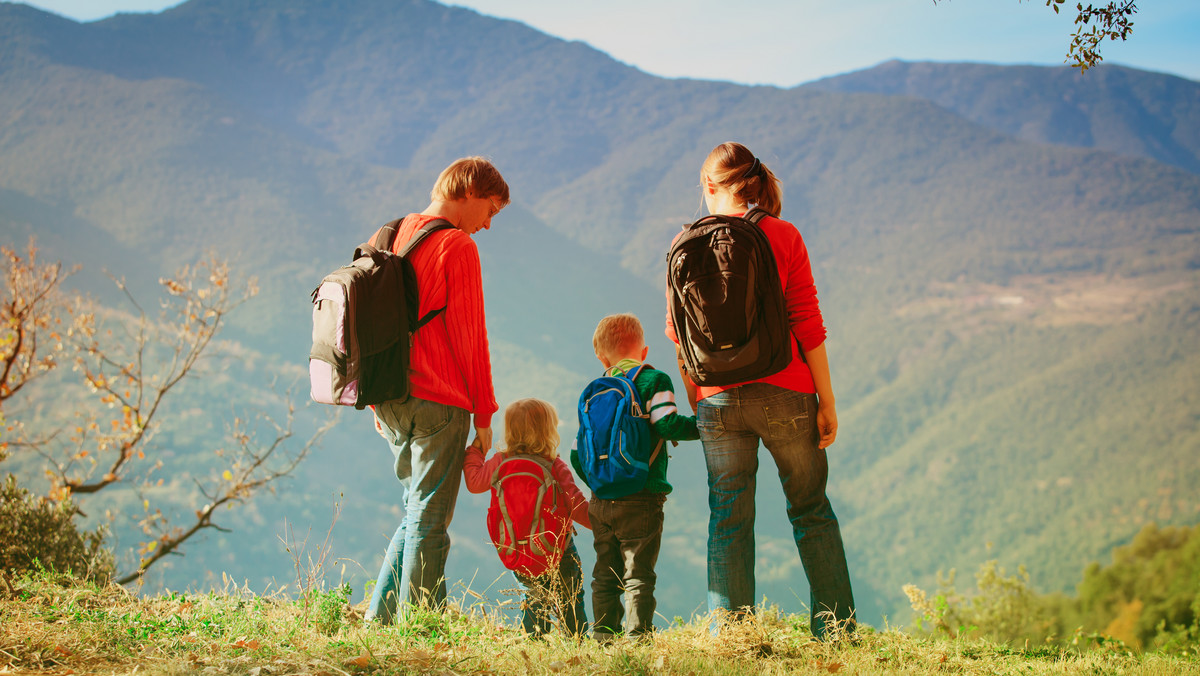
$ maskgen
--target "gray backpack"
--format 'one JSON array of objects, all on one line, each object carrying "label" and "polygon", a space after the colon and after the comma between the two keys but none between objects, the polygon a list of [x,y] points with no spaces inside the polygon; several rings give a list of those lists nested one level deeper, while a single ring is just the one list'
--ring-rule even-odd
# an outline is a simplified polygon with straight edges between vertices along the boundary
[{"label": "gray backpack", "polygon": [[415,271],[406,256],[433,232],[455,227],[443,219],[436,219],[422,227],[399,254],[391,253],[400,222],[396,220],[384,225],[373,243],[364,243],[355,250],[353,262],[327,275],[311,295],[313,304],[313,344],[310,353],[311,398],[320,403],[354,406],[358,409],[391,400],[407,398],[409,391],[409,356],[413,333],[445,309],[439,308],[418,319],[418,297]]}]

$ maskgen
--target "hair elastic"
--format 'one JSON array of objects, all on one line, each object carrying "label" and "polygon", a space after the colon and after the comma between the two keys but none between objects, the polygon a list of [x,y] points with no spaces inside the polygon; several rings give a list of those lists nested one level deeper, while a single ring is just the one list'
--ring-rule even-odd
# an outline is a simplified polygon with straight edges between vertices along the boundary
[{"label": "hair elastic", "polygon": [[756,157],[755,157],[751,166],[742,176],[741,179],[744,180],[760,175],[762,172],[762,166],[760,160]]}]

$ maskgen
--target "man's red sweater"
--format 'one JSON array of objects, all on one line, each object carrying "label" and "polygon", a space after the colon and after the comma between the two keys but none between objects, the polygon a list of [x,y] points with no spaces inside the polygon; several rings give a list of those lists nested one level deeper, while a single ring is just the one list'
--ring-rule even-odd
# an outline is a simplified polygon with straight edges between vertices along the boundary
[{"label": "man's red sweater", "polygon": [[[760,229],[766,234],[774,253],[784,294],[790,329],[794,339],[791,344],[792,358],[788,366],[778,373],[752,382],[768,383],[793,391],[813,393],[815,388],[811,372],[806,362],[802,359],[797,345],[805,351],[813,350],[825,341],[827,335],[820,310],[808,252],[799,232],[793,224],[767,215],[759,223]],[[745,383],[722,386],[697,386],[698,400]],[[670,315],[668,289],[668,306],[665,333],[672,342],[679,343]]]},{"label": "man's red sweater", "polygon": [[[419,317],[445,306],[444,311],[416,332],[410,357],[411,395],[421,399],[462,408],[472,413],[475,427],[490,427],[492,417],[498,408],[494,393],[486,327],[480,260],[477,247],[470,236],[456,228],[433,233],[408,257],[416,272],[419,295]],[[398,254],[419,229],[437,217],[410,213],[400,224],[392,251]]]}]

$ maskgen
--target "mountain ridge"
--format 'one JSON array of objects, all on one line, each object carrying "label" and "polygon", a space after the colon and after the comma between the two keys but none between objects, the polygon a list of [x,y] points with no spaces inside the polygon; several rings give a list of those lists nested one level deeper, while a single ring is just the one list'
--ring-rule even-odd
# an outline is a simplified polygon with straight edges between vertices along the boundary
[{"label": "mountain ridge", "polygon": [[971,120],[1025,140],[1104,149],[1124,155],[1147,157],[1200,174],[1200,84],[1179,76],[1105,64],[1083,73],[1068,67],[1022,66],[998,66],[987,64],[912,62],[892,60],[868,69],[817,80],[799,87],[825,91],[864,92],[909,96],[930,100]]}]

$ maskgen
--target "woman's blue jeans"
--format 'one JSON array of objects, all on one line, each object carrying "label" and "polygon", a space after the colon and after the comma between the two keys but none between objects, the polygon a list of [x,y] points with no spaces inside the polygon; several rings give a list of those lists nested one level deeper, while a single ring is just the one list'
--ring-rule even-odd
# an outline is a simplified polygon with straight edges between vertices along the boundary
[{"label": "woman's blue jeans", "polygon": [[826,494],[828,468],[826,452],[818,447],[819,434],[816,425],[817,395],[795,392],[771,385],[752,382],[700,400],[697,418],[709,476],[708,609],[741,613],[752,612],[755,601],[754,540],[756,474],[759,465],[758,448],[760,439],[777,466],[797,547],[810,587],[811,628],[814,636],[824,638],[831,619],[853,623],[854,603],[845,553],[838,522]]},{"label": "woman's blue jeans", "polygon": [[441,608],[447,595],[444,574],[450,543],[448,531],[459,490],[470,422],[469,413],[464,409],[410,397],[374,406],[381,433],[388,442],[395,458],[395,472],[403,488],[405,514],[388,547],[365,617],[386,624],[393,623],[400,602]]}]

